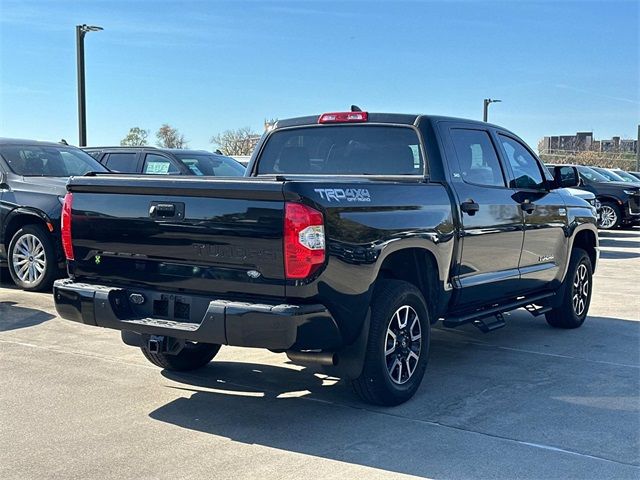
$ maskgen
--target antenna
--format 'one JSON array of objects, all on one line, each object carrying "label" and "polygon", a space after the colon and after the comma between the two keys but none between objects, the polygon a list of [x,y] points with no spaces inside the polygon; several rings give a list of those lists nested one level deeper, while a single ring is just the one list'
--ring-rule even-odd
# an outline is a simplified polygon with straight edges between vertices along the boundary
[{"label": "antenna", "polygon": [[362,111],[361,108],[356,105],[351,105],[350,110],[352,112],[360,112]]}]

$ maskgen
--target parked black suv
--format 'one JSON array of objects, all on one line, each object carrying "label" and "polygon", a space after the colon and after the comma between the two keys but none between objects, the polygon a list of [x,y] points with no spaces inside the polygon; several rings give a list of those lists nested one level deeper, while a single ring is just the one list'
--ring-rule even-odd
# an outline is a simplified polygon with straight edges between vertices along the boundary
[{"label": "parked black suv", "polygon": [[64,266],[64,254],[61,246],[60,231],[60,222],[63,198],[66,192],[66,184],[70,176],[81,176],[89,172],[106,172],[105,168],[80,149],[55,143],[0,138],[0,266],[7,266],[15,283],[23,289],[34,291],[47,289]]},{"label": "parked black suv", "polygon": [[[595,194],[601,205],[599,227],[603,229],[612,229],[620,227],[626,228],[640,225],[640,186],[631,183],[610,181],[593,168],[580,165],[571,165],[577,168],[580,178],[580,188],[587,190]],[[546,165],[550,168],[554,165]]]},{"label": "parked black suv", "polygon": [[245,167],[232,158],[202,150],[170,149],[164,149],[147,146],[142,147],[95,147],[83,148],[86,152],[112,171],[122,173],[153,174],[157,175],[168,174],[206,176],[243,176],[245,172]]}]

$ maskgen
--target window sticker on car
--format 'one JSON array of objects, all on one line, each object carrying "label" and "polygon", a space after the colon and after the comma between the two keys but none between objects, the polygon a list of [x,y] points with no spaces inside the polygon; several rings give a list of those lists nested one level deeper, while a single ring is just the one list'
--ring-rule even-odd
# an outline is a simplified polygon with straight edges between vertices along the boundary
[{"label": "window sticker on car", "polygon": [[344,200],[351,202],[370,202],[371,198],[368,189],[345,189],[336,188],[332,189],[314,189],[315,192],[318,193],[323,200],[340,202]]},{"label": "window sticker on car", "polygon": [[169,162],[152,162],[147,162],[146,173],[153,174],[167,174],[169,170],[170,164]]}]

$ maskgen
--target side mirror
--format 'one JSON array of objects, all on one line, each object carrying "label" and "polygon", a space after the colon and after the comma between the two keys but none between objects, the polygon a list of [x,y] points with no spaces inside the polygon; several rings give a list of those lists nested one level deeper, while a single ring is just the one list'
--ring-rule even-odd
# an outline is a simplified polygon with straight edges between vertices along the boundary
[{"label": "side mirror", "polygon": [[577,168],[572,166],[555,166],[553,171],[554,183],[554,188],[566,188],[578,186],[580,185],[580,177]]}]

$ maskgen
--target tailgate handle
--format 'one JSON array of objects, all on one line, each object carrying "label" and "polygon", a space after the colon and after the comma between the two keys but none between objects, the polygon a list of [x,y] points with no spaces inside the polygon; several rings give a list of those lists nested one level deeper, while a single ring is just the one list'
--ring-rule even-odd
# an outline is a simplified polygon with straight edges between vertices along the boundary
[{"label": "tailgate handle", "polygon": [[152,202],[149,211],[149,216],[153,218],[161,218],[165,219],[172,218],[176,218],[182,219],[184,210],[184,204],[178,204],[158,202]]}]

